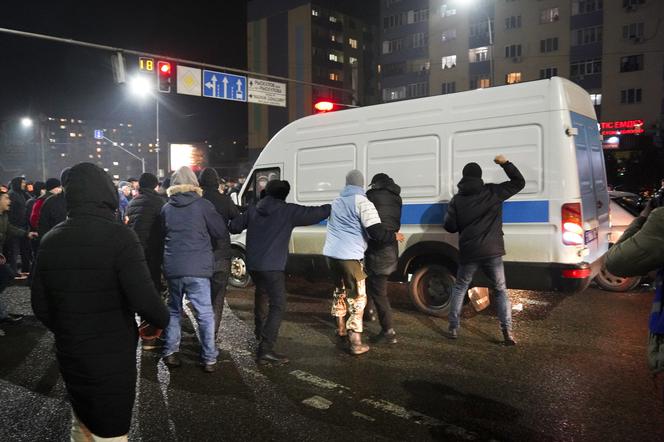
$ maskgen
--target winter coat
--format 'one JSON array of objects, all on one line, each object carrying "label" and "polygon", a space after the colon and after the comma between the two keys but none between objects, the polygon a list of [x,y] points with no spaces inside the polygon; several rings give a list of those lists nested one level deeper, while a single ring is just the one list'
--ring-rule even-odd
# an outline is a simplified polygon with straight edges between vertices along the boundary
[{"label": "winter coat", "polygon": [[214,259],[212,249],[212,238],[218,239],[227,236],[228,232],[225,221],[222,216],[218,214],[210,201],[202,198],[202,191],[199,187],[187,184],[168,187],[169,202],[161,209],[162,221],[165,234],[164,249],[164,273],[167,279],[190,277],[211,278],[214,270]]},{"label": "winter coat", "polygon": [[[401,224],[401,220],[402,200],[400,196],[401,188],[390,178],[372,184],[366,195],[369,201],[373,203],[377,211],[381,221],[387,228],[395,232],[400,230]],[[398,244],[394,236],[388,243],[382,243],[370,238],[368,242],[368,247],[365,253],[365,267],[370,274],[381,275],[389,275],[397,270],[398,252]]]},{"label": "winter coat", "polygon": [[247,211],[234,219],[230,224],[230,231],[237,234],[247,228],[247,269],[254,271],[285,271],[288,255],[288,246],[292,231],[296,227],[317,224],[330,216],[330,204],[319,206],[305,206],[289,203],[271,196],[266,196],[255,205],[249,207]]},{"label": "winter coat", "polygon": [[9,192],[8,192],[11,203],[9,213],[9,222],[15,226],[22,228],[27,228],[26,203],[29,198],[28,193],[21,189],[21,183],[25,180],[21,177],[16,177],[11,180],[9,187]]},{"label": "winter coat", "polygon": [[[206,168],[201,171],[199,179],[199,184],[203,191],[203,197],[212,203],[219,214],[222,215],[227,222],[232,220],[239,215],[239,211],[229,196],[219,192],[219,179],[215,170],[210,168]],[[221,271],[223,261],[232,258],[230,234],[223,238],[213,241],[213,251],[215,259],[215,271]]]},{"label": "winter coat", "polygon": [[165,203],[163,199],[157,192],[152,189],[146,188],[140,188],[139,193],[136,197],[132,199],[127,208],[125,215],[129,218],[128,225],[137,235],[145,252],[146,258],[152,262],[160,263],[162,261],[163,249],[163,234],[161,218],[161,209]]},{"label": "winter coat", "polygon": [[60,192],[59,194],[53,195],[45,199],[43,204],[41,207],[38,226],[39,238],[43,238],[50,230],[58,224],[66,219],[67,215],[67,204],[64,192]]},{"label": "winter coat", "polygon": [[152,283],[139,240],[132,230],[116,221],[115,217],[118,201],[117,194],[109,176],[92,163],[81,163],[71,168],[66,188],[68,219],[51,230],[41,241],[32,288],[32,307],[37,318],[54,333],[57,360],[75,413],[91,432],[102,437],[113,437],[126,434],[129,430],[135,393],[136,373],[136,350],[138,335],[135,317],[136,313],[156,327],[165,329],[169,319],[168,311]]},{"label": "winter coat", "polygon": [[126,214],[126,212],[129,202],[129,198],[126,196],[124,194],[121,190],[118,190],[119,205],[118,206],[118,217],[121,222],[124,222]]},{"label": "winter coat", "polygon": [[363,260],[368,243],[368,237],[372,238],[379,242],[389,242],[394,236],[394,231],[384,227],[374,205],[367,198],[362,187],[347,184],[342,190],[339,197],[333,200],[331,214],[327,226],[327,233],[323,253],[327,257],[343,260]]},{"label": "winter coat", "polygon": [[608,271],[619,276],[637,276],[644,275],[653,270],[658,270],[656,282],[656,293],[655,304],[650,319],[650,332],[657,334],[664,334],[664,313],[661,313],[664,297],[662,283],[662,278],[664,274],[664,208],[656,208],[647,216],[639,216],[633,221],[614,246],[610,248],[605,257],[605,263]]},{"label": "winter coat", "polygon": [[505,255],[502,225],[502,203],[525,187],[525,179],[513,163],[507,162],[502,167],[510,180],[499,184],[484,184],[481,178],[463,177],[458,184],[459,192],[450,201],[444,221],[444,228],[451,233],[459,232],[460,261],[462,264]]},{"label": "winter coat", "polygon": [[9,237],[23,237],[27,235],[26,231],[13,225],[9,221],[9,217],[7,212],[3,212],[5,213],[0,214],[0,255],[2,252],[4,244]]}]

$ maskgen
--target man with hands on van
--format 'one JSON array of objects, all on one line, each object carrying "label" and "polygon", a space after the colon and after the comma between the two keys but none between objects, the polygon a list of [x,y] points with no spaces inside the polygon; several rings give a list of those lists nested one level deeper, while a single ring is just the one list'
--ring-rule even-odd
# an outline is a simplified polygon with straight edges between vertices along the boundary
[{"label": "man with hands on van", "polygon": [[502,226],[502,203],[520,191],[525,187],[525,180],[518,169],[502,155],[497,155],[494,159],[495,163],[501,166],[510,180],[497,184],[485,184],[482,179],[482,168],[476,163],[472,162],[465,165],[462,172],[463,177],[458,184],[459,191],[450,201],[444,221],[444,228],[451,233],[459,232],[459,263],[456,282],[451,296],[449,315],[449,336],[452,340],[457,338],[463,300],[476,271],[481,268],[491,282],[505,345],[516,345],[512,332],[511,306],[507,293],[502,257],[505,253]]}]

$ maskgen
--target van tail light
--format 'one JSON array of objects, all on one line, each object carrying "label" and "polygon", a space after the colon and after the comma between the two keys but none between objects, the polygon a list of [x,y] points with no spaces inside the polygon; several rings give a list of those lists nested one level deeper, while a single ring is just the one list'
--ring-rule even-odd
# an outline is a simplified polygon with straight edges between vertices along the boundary
[{"label": "van tail light", "polygon": [[562,233],[562,240],[565,245],[584,245],[584,232],[582,223],[581,208],[581,204],[577,202],[578,203],[569,203],[563,204],[561,211]]},{"label": "van tail light", "polygon": [[587,268],[582,269],[566,269],[562,271],[563,278],[578,279],[583,279],[587,278],[591,276],[591,269]]}]

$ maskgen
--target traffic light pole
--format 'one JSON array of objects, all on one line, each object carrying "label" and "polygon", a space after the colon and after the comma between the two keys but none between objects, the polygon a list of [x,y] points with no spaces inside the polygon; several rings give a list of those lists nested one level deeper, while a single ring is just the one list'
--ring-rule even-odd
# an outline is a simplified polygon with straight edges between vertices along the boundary
[{"label": "traffic light pole", "polygon": [[160,175],[161,170],[160,165],[160,142],[159,119],[159,95],[157,94],[155,98],[156,104],[156,145],[157,171],[156,175],[159,179],[161,174]]},{"label": "traffic light pole", "polygon": [[122,150],[133,157],[141,161],[142,167],[142,173],[145,173],[145,159],[136,155],[132,152],[122,147],[116,142],[108,138],[107,138],[104,134],[103,139],[108,140],[113,146],[118,148]]}]

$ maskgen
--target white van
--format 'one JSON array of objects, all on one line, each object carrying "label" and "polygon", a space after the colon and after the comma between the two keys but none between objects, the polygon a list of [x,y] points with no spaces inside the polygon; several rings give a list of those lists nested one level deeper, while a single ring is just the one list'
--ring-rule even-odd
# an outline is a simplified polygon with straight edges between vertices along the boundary
[{"label": "white van", "polygon": [[[600,269],[600,258],[608,249],[609,209],[604,160],[595,111],[586,91],[566,79],[555,77],[550,79],[397,102],[309,116],[293,122],[276,134],[263,150],[239,195],[240,204],[250,205],[268,180],[276,178],[288,180],[293,187],[287,201],[307,205],[330,203],[344,186],[346,173],[352,169],[360,169],[368,182],[375,173],[388,173],[403,190],[402,232],[407,238],[400,246],[399,266],[392,279],[409,282],[411,298],[421,311],[438,316],[446,315],[458,261],[458,236],[444,231],[442,223],[448,203],[455,193],[463,166],[470,161],[482,165],[484,182],[500,182],[508,180],[502,169],[492,161],[496,154],[503,154],[519,168],[526,181],[525,189],[504,203],[503,214],[506,254],[504,258],[508,288],[573,291],[583,290]],[[317,274],[328,271],[322,251],[326,233],[325,224],[295,229],[291,238],[289,270]],[[242,274],[242,237],[235,237],[234,279],[246,282]],[[487,285],[479,273],[474,285]]]}]

